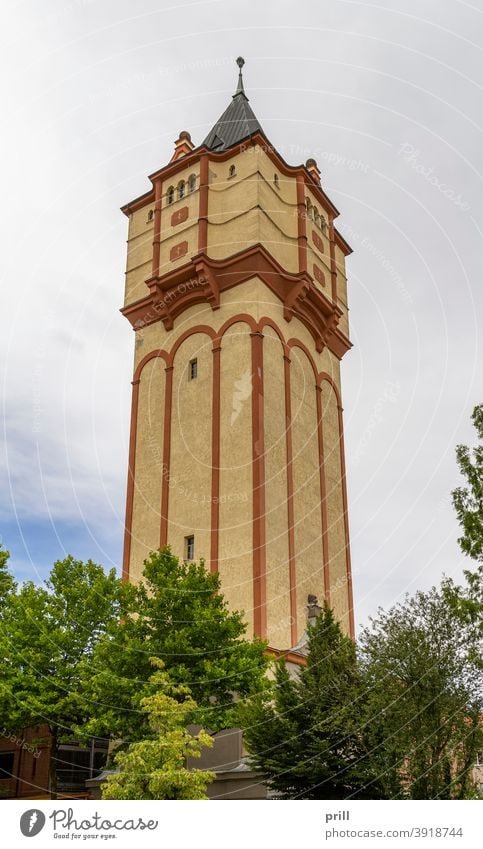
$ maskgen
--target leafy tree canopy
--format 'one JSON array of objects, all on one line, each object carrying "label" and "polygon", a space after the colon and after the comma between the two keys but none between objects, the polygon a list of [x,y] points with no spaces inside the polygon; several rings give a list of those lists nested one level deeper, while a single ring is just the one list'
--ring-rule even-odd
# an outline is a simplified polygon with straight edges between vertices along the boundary
[{"label": "leafy tree canopy", "polygon": [[13,577],[8,569],[9,552],[3,548],[0,542],[0,612],[9,594],[14,590],[16,585]]},{"label": "leafy tree canopy", "polygon": [[450,600],[454,587],[450,581],[445,581],[441,588],[418,593],[386,612],[382,611],[363,632],[361,642],[361,657],[366,681],[365,718],[370,735],[372,755],[389,797],[420,799],[469,798],[475,793],[471,775],[482,740],[481,716],[483,705],[479,670],[477,637],[471,625],[466,627],[457,616]]},{"label": "leafy tree canopy", "polygon": [[86,704],[80,693],[80,661],[91,657],[96,643],[107,627],[118,619],[122,586],[113,569],[108,575],[102,567],[90,561],[84,563],[69,556],[63,560],[56,562],[44,587],[28,581],[16,591],[8,594],[1,610],[0,629],[0,649],[3,660],[2,677],[0,683],[0,703],[1,721],[11,730],[20,732],[23,728],[47,723],[52,737],[52,759],[51,786],[55,793],[55,759],[58,743],[76,725],[80,725],[86,717]]},{"label": "leafy tree canopy", "polygon": [[291,674],[284,661],[277,663],[275,683],[270,692],[261,693],[239,709],[252,766],[265,777],[271,789],[283,798],[343,799],[354,798],[381,798],[382,789],[369,759],[365,731],[361,722],[360,691],[361,685],[354,642],[343,633],[331,610],[325,604],[322,613],[308,631],[308,654],[306,667],[302,667],[299,675]]},{"label": "leafy tree canopy", "polygon": [[466,624],[471,623],[476,630],[483,632],[483,452],[483,404],[475,407],[472,417],[479,442],[473,449],[460,444],[455,451],[461,475],[466,478],[467,486],[455,489],[452,494],[456,514],[463,533],[458,541],[463,553],[478,563],[476,570],[466,570],[465,575],[467,584],[465,588],[453,587],[447,597]]},{"label": "leafy tree canopy", "polygon": [[151,657],[161,658],[172,681],[189,687],[198,706],[193,721],[215,730],[233,724],[235,701],[267,685],[264,677],[268,662],[264,654],[265,644],[257,640],[251,641],[244,639],[246,626],[240,613],[230,612],[222,594],[218,575],[207,571],[203,562],[180,562],[167,547],[152,554],[145,562],[143,582],[127,587],[122,619],[110,623],[106,633],[95,647],[92,663],[85,663],[83,686],[94,717],[86,727],[92,733],[113,735],[130,742],[149,737],[151,732],[142,705],[143,700],[154,693],[151,677]]},{"label": "leafy tree canopy", "polygon": [[121,751],[115,757],[115,762],[121,770],[110,775],[103,789],[103,799],[150,800],[206,799],[206,788],[215,778],[214,773],[197,769],[187,769],[187,758],[200,757],[203,748],[214,745],[212,739],[203,729],[195,735],[190,733],[186,726],[190,717],[196,712],[197,706],[191,696],[189,688],[181,685],[173,685],[165,671],[163,662],[153,658],[152,662],[159,670],[150,678],[155,690],[152,695],[141,699],[141,709],[146,716],[151,730],[150,738],[130,745],[127,751]]}]

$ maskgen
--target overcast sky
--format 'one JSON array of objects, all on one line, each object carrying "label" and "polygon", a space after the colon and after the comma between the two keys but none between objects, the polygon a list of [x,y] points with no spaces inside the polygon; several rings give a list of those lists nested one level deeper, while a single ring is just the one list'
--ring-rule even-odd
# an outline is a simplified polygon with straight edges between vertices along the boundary
[{"label": "overcast sky", "polygon": [[472,442],[471,411],[483,398],[481,350],[482,286],[481,104],[483,77],[483,3],[454,0],[353,0],[164,2],[160,0],[54,0],[2,1],[0,14],[2,99],[1,215],[1,347],[6,449],[1,451],[0,534],[19,579],[45,577],[53,561],[67,552],[117,567],[122,550],[133,333],[121,315],[127,222],[118,207],[150,188],[146,176],[169,161],[178,132],[187,128],[198,145],[228,103],[236,85],[236,56],[245,56],[244,81],[251,105],[270,140],[291,165],[316,157],[325,189],[340,211],[338,227],[355,249],[348,262],[352,350],[342,361],[350,519],[357,622],[415,589],[438,581],[443,572],[459,578],[464,564],[457,545],[458,532],[449,493],[460,482],[453,452],[457,442]]}]

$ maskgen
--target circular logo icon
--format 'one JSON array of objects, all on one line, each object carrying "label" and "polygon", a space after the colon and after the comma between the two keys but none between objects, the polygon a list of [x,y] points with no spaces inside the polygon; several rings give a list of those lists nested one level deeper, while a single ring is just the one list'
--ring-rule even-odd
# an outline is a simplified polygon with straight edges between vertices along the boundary
[{"label": "circular logo icon", "polygon": [[40,809],[30,809],[23,813],[20,820],[20,829],[23,835],[27,837],[32,837],[38,835],[44,827],[46,819],[45,815]]}]

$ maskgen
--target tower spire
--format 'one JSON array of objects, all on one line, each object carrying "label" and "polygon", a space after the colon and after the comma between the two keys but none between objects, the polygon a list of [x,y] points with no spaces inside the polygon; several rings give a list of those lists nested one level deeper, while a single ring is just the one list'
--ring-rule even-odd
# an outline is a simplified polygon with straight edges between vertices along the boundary
[{"label": "tower spire", "polygon": [[263,131],[257,119],[250,106],[244,90],[242,71],[245,61],[240,55],[236,60],[239,70],[237,89],[229,105],[205,139],[203,145],[218,152],[225,150],[237,144],[257,131]]},{"label": "tower spire", "polygon": [[236,60],[236,62],[239,68],[238,83],[236,91],[234,97],[235,97],[241,94],[248,100],[245,93],[244,89],[242,73],[242,69],[245,63],[244,57],[239,56]]}]

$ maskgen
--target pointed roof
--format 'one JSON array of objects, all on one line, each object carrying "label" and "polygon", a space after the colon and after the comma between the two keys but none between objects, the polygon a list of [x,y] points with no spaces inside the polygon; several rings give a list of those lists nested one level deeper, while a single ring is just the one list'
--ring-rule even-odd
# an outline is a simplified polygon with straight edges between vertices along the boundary
[{"label": "pointed roof", "polygon": [[249,103],[243,87],[242,68],[245,60],[240,56],[236,61],[239,68],[238,85],[232,101],[204,140],[203,145],[216,152],[223,151],[237,144],[257,131],[263,131]]}]

